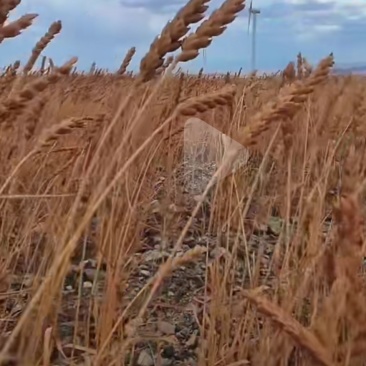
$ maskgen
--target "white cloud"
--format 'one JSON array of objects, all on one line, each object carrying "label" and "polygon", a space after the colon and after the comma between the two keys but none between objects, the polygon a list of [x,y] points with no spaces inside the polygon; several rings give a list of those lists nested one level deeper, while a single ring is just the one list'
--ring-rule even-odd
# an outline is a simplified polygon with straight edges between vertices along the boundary
[{"label": "white cloud", "polygon": [[300,5],[304,5],[314,3],[314,11],[311,12],[315,14],[322,10],[316,10],[316,4],[323,5],[329,5],[332,7],[326,12],[328,16],[337,15],[344,18],[348,18],[357,16],[358,17],[366,17],[366,0],[315,0],[311,1],[307,0],[286,0],[287,3],[291,4]]},{"label": "white cloud", "polygon": [[[21,4],[22,11],[37,11],[42,8],[43,12],[48,12],[60,17],[67,24],[67,18],[78,19],[85,25],[85,33],[93,28],[97,27],[110,33],[115,32],[125,32],[132,36],[135,34],[152,34],[158,30],[159,32],[169,17],[154,13],[149,9],[142,7],[130,7],[121,5],[120,0],[80,0],[76,1],[54,0],[23,0]],[[160,27],[157,26],[160,22]]]},{"label": "white cloud", "polygon": [[359,19],[363,17],[366,17],[366,1],[362,0],[352,0],[348,1],[336,0],[335,3],[335,8],[334,12],[338,14],[340,16],[349,19],[355,18]]},{"label": "white cloud", "polygon": [[341,29],[341,26],[337,24],[319,24],[314,26],[313,31],[317,33],[331,33],[337,31]]}]

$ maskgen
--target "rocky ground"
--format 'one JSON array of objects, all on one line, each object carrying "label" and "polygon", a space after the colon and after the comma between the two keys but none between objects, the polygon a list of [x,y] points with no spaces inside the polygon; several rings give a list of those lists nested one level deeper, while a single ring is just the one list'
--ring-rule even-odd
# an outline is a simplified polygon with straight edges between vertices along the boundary
[{"label": "rocky ground", "polygon": [[[210,214],[210,202],[205,202],[195,219],[176,256],[180,255],[197,246],[201,246],[207,250],[207,254],[195,261],[175,270],[171,276],[165,280],[157,295],[153,300],[148,310],[148,316],[138,328],[138,336],[142,341],[136,345],[132,358],[132,365],[142,366],[165,365],[196,365],[198,344],[204,309],[211,301],[209,285],[206,285],[208,268],[214,264],[232,259],[233,263],[232,272],[233,281],[232,286],[244,287],[249,285],[250,275],[247,270],[249,257],[253,267],[260,251],[261,260],[259,283],[267,283],[274,278],[271,268],[271,256],[278,238],[276,223],[252,235],[248,244],[243,236],[236,232],[211,235],[206,232]],[[191,186],[187,185],[187,180],[183,182],[178,180],[177,184],[185,187],[179,199],[179,203],[172,203],[163,209],[160,199],[164,190],[164,177],[160,177],[160,186],[156,193],[156,198],[151,204],[152,210],[141,238],[143,242],[142,250],[135,254],[134,260],[138,265],[131,274],[128,281],[128,287],[124,300],[127,305],[156,273],[159,267],[172,252],[175,240],[189,218],[196,201],[195,194],[200,194],[210,178],[215,166],[211,165],[200,175],[202,180],[194,179]],[[92,283],[96,270],[93,261],[89,260],[84,268],[83,297],[84,301],[92,292]],[[174,226],[169,235],[162,235],[162,221],[166,219],[167,211]],[[71,297],[77,297],[77,289],[71,285],[65,287]],[[232,258],[232,245],[237,245],[238,257]],[[183,179],[182,171],[188,172],[185,166],[176,174]],[[131,311],[137,310],[141,303],[138,299]],[[99,271],[100,285],[106,273]],[[73,324],[70,316],[69,325]],[[70,328],[69,337],[73,334]],[[166,225],[170,224],[165,220]]]}]

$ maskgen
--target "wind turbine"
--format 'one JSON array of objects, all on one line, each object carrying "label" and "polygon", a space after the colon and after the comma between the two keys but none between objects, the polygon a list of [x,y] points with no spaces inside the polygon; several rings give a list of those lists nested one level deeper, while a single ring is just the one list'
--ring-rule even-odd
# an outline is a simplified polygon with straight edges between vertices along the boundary
[{"label": "wind turbine", "polygon": [[256,31],[257,19],[257,15],[260,14],[260,10],[258,9],[253,8],[252,4],[252,0],[251,1],[249,9],[248,28],[248,35],[249,33],[251,16],[253,16],[252,35],[252,58],[251,62],[252,64],[251,66],[253,73],[256,69]]}]

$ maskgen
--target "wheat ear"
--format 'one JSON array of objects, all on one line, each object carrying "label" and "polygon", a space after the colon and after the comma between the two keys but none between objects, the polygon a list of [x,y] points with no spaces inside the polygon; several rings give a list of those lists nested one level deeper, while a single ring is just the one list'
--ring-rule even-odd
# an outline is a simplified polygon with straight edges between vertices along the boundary
[{"label": "wheat ear", "polygon": [[142,59],[140,65],[140,72],[139,79],[146,82],[156,76],[156,71],[164,65],[164,58],[166,54],[177,50],[181,45],[181,40],[189,30],[189,25],[196,23],[202,20],[205,12],[208,8],[205,4],[209,2],[209,0],[190,0],[185,6],[181,8],[171,22],[167,23],[163,29],[160,36],[153,41],[147,54]]},{"label": "wheat ear", "polygon": [[243,295],[253,304],[255,305],[258,310],[269,318],[275,323],[284,331],[291,336],[291,337],[298,345],[307,350],[310,355],[320,364],[324,366],[334,366],[332,358],[327,349],[325,349],[313,333],[305,328],[298,322],[276,305],[257,293],[257,291],[254,290],[250,291],[242,291]]},{"label": "wheat ear", "polygon": [[117,73],[117,74],[121,75],[125,74],[126,71],[136,51],[136,49],[135,47],[131,47],[126,54],[120,67]]},{"label": "wheat ear", "polygon": [[0,106],[0,120],[3,122],[12,117],[19,115],[23,110],[28,103],[35,98],[38,94],[46,89],[48,85],[56,83],[62,76],[69,74],[72,69],[73,65],[77,62],[77,58],[74,57],[62,66],[58,68],[52,73],[48,75],[44,78],[38,78],[32,82],[28,84],[20,91],[15,93],[7,100],[3,102]]},{"label": "wheat ear", "polygon": [[0,28],[3,27],[4,24],[8,17],[9,12],[13,10],[20,4],[21,0],[9,0],[7,1],[2,1],[0,4]]},{"label": "wheat ear", "polygon": [[199,54],[199,49],[206,48],[212,43],[212,38],[221,35],[225,30],[228,24],[232,23],[235,19],[238,13],[245,8],[245,0],[226,0],[221,7],[216,10],[197,28],[195,32],[186,37],[182,43],[181,50],[183,51],[176,57],[176,62],[186,62],[195,59]]},{"label": "wheat ear", "polygon": [[71,133],[73,130],[83,128],[87,122],[100,122],[103,116],[101,115],[97,117],[74,117],[66,119],[42,133],[41,137],[35,147],[21,160],[7,177],[0,189],[0,195],[4,193],[4,191],[12,179],[19,170],[24,164],[27,160],[36,154],[41,152],[43,148],[50,146],[52,142],[56,140],[61,136]]},{"label": "wheat ear", "polygon": [[64,120],[44,132],[39,140],[36,150],[38,153],[42,148],[49,147],[61,136],[69,134],[74,130],[84,128],[88,122],[95,122],[99,120],[98,118],[85,116],[86,117],[72,117]]},{"label": "wheat ear", "polygon": [[33,20],[39,15],[37,14],[26,14],[21,17],[17,20],[6,25],[1,27],[0,30],[0,44],[6,38],[13,38],[21,34],[21,31],[27,28],[31,25],[32,25]]},{"label": "wheat ear", "polygon": [[218,91],[213,93],[193,98],[190,99],[178,105],[176,109],[176,114],[187,117],[189,116],[193,116],[198,113],[203,113],[210,109],[220,106],[229,105],[232,101],[234,97],[236,92],[236,88],[233,84],[229,86],[226,86]]},{"label": "wheat ear", "polygon": [[61,21],[57,21],[53,23],[52,23],[47,32],[36,44],[32,51],[32,53],[28,61],[24,67],[23,72],[24,74],[28,74],[34,65],[37,60],[39,56],[42,52],[58,33],[60,33],[61,29],[62,29],[62,25]]},{"label": "wheat ear", "polygon": [[252,120],[248,125],[240,129],[236,134],[235,140],[236,140],[244,146],[249,147],[256,144],[259,135],[268,130],[273,122],[291,118],[296,114],[306,100],[309,94],[313,93],[316,87],[327,79],[331,68],[334,65],[333,56],[329,56],[320,62],[318,66],[311,76],[303,81],[304,82],[295,83],[291,86],[286,94],[282,95],[278,101],[274,103],[272,102],[268,103]]}]

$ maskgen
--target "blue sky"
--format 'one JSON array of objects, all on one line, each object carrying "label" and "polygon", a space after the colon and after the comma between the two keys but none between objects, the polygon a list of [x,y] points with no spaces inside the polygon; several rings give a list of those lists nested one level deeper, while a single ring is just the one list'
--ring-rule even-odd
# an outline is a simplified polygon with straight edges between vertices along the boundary
[{"label": "blue sky", "polygon": [[[34,45],[45,32],[53,21],[62,20],[63,30],[43,53],[51,58],[59,65],[74,55],[79,57],[78,68],[88,69],[94,60],[99,67],[114,70],[118,67],[126,52],[133,45],[138,51],[131,65],[132,69],[138,70],[139,61],[148,49],[151,42],[165,24],[185,2],[185,0],[22,0],[21,5],[10,15],[10,21],[28,12],[40,14],[33,25],[16,38],[3,41],[1,46],[0,65],[4,66],[18,59],[24,62],[28,57]],[[257,69],[264,71],[275,71],[286,66],[290,60],[294,60],[300,50],[311,63],[315,63],[333,51],[336,62],[342,65],[366,64],[365,36],[366,32],[366,0],[253,0],[254,6],[261,9],[257,31]],[[250,36],[247,32],[248,12],[246,8],[223,35],[215,39],[207,51],[205,70],[209,72],[237,71],[241,66],[245,71],[250,69]],[[184,66],[192,71],[196,71],[205,64],[202,56]],[[209,12],[218,7],[224,0],[211,0]]]}]

